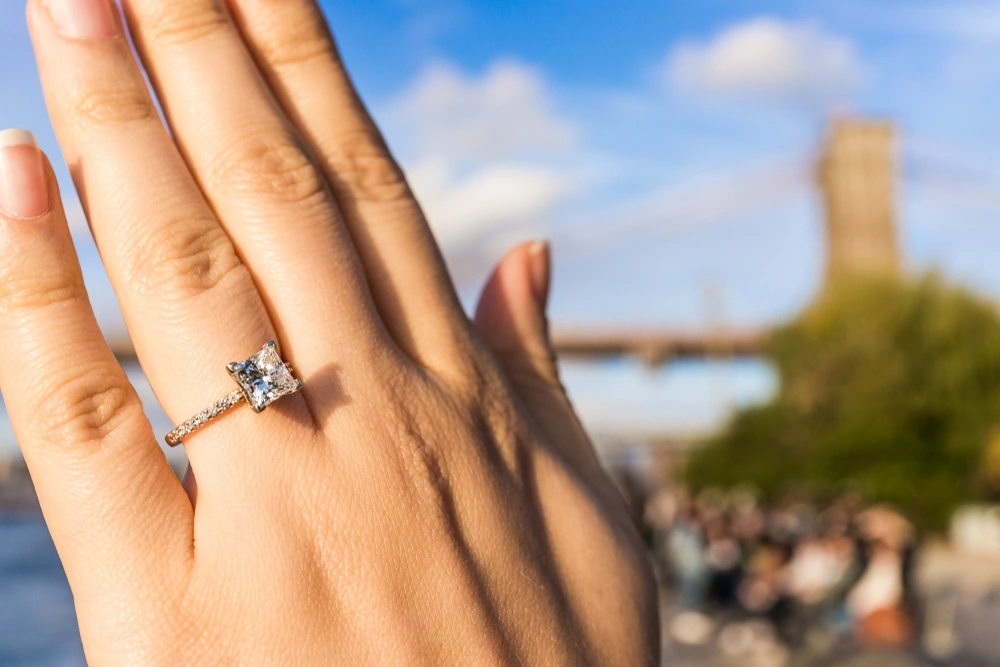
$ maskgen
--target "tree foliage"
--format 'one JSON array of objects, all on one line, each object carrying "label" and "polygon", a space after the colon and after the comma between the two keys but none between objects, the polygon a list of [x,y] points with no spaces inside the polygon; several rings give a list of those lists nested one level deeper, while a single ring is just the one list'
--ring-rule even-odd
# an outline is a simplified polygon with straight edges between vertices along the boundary
[{"label": "tree foliage", "polygon": [[774,333],[767,346],[779,377],[780,388],[772,403],[739,412],[724,433],[694,455],[688,466],[689,480],[696,486],[753,483],[770,496],[792,491],[820,496],[846,488],[859,491],[872,501],[891,501],[924,528],[941,528],[957,503],[984,498],[1000,488],[1000,436],[995,428],[1000,422],[1000,319],[993,305],[932,275],[913,282],[868,280],[847,283],[830,290],[798,319]]}]

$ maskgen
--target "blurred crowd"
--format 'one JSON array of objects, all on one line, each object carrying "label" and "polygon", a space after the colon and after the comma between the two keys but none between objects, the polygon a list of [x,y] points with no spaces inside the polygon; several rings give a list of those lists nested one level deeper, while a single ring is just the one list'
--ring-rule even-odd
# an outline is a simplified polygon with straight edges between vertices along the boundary
[{"label": "blurred crowd", "polygon": [[706,491],[694,497],[679,489],[661,489],[644,501],[641,514],[668,603],[668,631],[676,643],[701,644],[715,637],[724,651],[736,657],[742,652],[759,649],[762,645],[774,654],[768,663],[783,664],[780,653],[825,651],[841,642],[890,648],[907,648],[915,639],[916,598],[912,585],[912,566],[915,551],[914,530],[907,520],[887,506],[865,507],[854,495],[844,495],[823,506],[794,500],[765,507],[754,493],[745,490],[728,493]]}]

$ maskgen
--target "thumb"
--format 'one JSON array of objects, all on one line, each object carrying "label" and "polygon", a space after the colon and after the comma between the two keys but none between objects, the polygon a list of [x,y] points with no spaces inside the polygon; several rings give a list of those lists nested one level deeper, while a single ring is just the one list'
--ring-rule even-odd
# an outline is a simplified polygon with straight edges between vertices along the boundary
[{"label": "thumb", "polygon": [[500,261],[487,282],[479,301],[474,320],[476,327],[519,392],[527,384],[559,387],[558,374],[548,336],[546,313],[551,277],[551,252],[547,242],[532,242],[515,247]]},{"label": "thumb", "polygon": [[548,333],[546,311],[551,279],[551,251],[547,242],[535,242],[518,245],[500,261],[485,286],[474,317],[475,326],[492,352],[531,416],[554,448],[583,469],[595,469],[597,458],[589,439],[579,422],[560,382],[555,356]]}]

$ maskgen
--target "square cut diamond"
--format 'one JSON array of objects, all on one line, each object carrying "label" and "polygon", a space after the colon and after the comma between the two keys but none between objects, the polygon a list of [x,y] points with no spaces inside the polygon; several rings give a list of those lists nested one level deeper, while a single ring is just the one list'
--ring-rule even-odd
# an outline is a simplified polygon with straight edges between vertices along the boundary
[{"label": "square cut diamond", "polygon": [[289,369],[278,354],[276,343],[271,341],[255,354],[241,362],[228,364],[228,369],[252,408],[259,413],[276,400],[284,396],[297,392],[301,387],[301,382],[293,377]]}]

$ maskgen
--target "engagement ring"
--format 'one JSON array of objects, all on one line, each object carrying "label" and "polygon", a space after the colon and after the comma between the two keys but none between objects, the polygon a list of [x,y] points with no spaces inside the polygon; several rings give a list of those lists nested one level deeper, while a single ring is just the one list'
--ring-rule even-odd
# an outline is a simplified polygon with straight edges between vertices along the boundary
[{"label": "engagement ring", "polygon": [[172,447],[180,444],[182,440],[193,432],[245,400],[256,413],[260,413],[269,405],[280,398],[298,392],[302,387],[302,383],[292,375],[292,368],[280,359],[275,341],[269,341],[259,351],[242,362],[235,362],[228,364],[227,369],[239,388],[177,427],[167,434],[165,441]]}]

